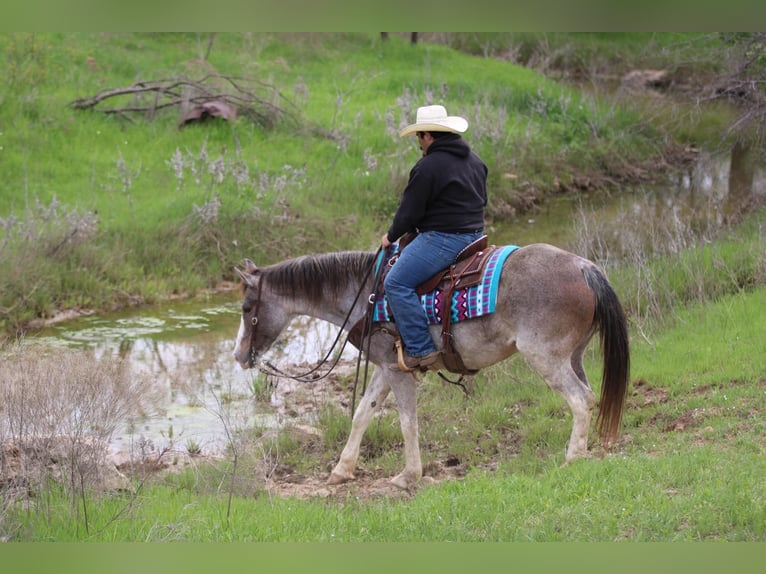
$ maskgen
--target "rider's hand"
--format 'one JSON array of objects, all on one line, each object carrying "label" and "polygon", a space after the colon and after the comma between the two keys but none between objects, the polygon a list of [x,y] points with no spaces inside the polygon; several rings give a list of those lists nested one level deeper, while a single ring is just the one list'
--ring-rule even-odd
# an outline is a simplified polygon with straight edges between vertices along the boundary
[{"label": "rider's hand", "polygon": [[387,233],[384,233],[382,237],[381,238],[381,247],[384,249],[388,248],[391,244],[391,243],[388,239]]}]

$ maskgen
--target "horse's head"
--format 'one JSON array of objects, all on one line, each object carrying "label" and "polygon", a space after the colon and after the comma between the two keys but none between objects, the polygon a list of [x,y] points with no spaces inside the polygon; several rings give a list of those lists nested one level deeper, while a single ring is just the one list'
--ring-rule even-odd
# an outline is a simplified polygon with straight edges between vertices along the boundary
[{"label": "horse's head", "polygon": [[243,369],[254,367],[259,356],[268,349],[280,334],[290,320],[279,303],[273,296],[267,302],[267,288],[264,278],[265,272],[259,268],[249,259],[245,259],[245,270],[236,269],[243,282],[243,298],[241,319],[233,353],[235,359]]}]

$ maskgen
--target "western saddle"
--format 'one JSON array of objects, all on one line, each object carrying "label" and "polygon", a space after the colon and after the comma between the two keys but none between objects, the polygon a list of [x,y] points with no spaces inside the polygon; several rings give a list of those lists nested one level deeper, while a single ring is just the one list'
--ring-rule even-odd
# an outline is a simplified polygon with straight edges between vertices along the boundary
[{"label": "western saddle", "polygon": [[[454,348],[451,331],[451,312],[450,305],[454,291],[476,285],[483,280],[484,270],[491,255],[498,247],[494,245],[489,245],[487,235],[483,235],[463,249],[458,255],[454,263],[418,286],[415,291],[420,295],[436,290],[442,291],[443,308],[441,320],[442,362],[449,372],[464,374],[474,374],[478,371],[466,368],[459,354]],[[366,328],[370,330],[375,298],[383,294],[383,278],[395,261],[396,254],[393,260],[382,269],[378,284],[378,291],[371,296],[366,316],[356,323],[349,333],[349,341],[360,349]],[[400,358],[402,351],[401,340],[396,332],[396,345]],[[400,253],[409,241],[403,239],[399,246]]]}]

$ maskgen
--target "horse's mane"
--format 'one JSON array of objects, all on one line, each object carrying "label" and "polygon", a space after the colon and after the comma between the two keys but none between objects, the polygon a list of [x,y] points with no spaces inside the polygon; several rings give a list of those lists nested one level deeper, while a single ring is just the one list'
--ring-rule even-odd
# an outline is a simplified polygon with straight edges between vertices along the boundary
[{"label": "horse's mane", "polygon": [[352,283],[357,287],[367,275],[372,278],[372,267],[375,257],[373,253],[360,251],[345,251],[303,256],[283,261],[261,269],[270,287],[285,296],[293,297],[300,296],[305,297],[312,304],[319,303],[323,295],[329,292],[334,295],[338,295]]}]

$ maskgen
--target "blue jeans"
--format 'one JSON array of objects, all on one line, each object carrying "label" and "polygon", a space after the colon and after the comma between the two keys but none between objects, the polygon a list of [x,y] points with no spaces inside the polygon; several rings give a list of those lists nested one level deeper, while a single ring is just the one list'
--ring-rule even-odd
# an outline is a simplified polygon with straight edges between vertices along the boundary
[{"label": "blue jeans", "polygon": [[416,287],[453,263],[458,253],[472,242],[482,236],[483,232],[461,233],[449,233],[429,231],[421,233],[402,251],[397,260],[384,279],[384,286],[393,316],[408,355],[415,357],[421,357],[435,351],[436,347],[430,333],[426,314],[415,291]]}]

